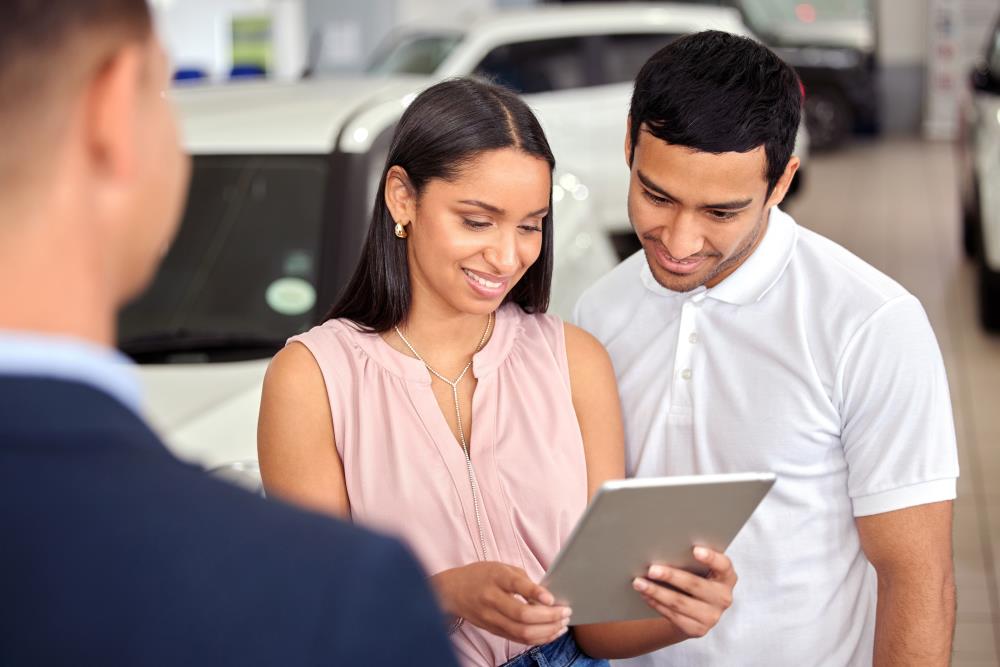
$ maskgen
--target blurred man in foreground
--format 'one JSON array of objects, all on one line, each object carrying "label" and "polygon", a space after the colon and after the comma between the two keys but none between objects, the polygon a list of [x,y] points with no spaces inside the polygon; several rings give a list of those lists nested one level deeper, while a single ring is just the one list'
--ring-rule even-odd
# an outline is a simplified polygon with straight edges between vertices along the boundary
[{"label": "blurred man in foreground", "polygon": [[138,385],[126,361],[113,351],[116,310],[146,286],[175,231],[189,174],[165,94],[169,72],[144,0],[5,0],[0,6],[0,369],[0,574],[0,664],[202,664],[339,665],[454,664],[441,617],[415,563],[399,544],[333,521],[254,498],[175,460],[139,417]]}]

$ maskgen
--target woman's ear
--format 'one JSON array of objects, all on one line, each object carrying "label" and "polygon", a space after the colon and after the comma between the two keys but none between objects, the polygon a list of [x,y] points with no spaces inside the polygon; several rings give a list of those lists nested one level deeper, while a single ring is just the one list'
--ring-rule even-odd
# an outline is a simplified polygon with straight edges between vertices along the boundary
[{"label": "woman's ear", "polygon": [[416,192],[405,170],[394,164],[387,173],[385,191],[385,202],[395,222],[405,227],[414,220],[416,213]]}]

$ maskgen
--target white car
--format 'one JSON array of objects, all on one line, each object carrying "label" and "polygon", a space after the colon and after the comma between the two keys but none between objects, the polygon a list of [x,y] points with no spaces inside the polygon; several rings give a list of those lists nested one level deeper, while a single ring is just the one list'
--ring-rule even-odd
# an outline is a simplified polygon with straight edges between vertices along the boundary
[{"label": "white car", "polygon": [[419,91],[449,76],[474,74],[490,76],[518,89],[540,118],[558,160],[554,186],[555,254],[552,311],[566,318],[580,292],[639,245],[628,224],[625,200],[629,178],[622,153],[632,78],[649,55],[679,35],[709,28],[748,34],[734,9],[663,4],[545,8],[491,13],[448,27],[426,25],[398,35],[367,76],[310,80],[291,84],[261,83],[177,89],[175,95],[186,143],[195,160],[189,202],[179,235],[149,291],[122,313],[120,347],[140,363],[150,420],[177,456],[212,469],[222,466],[237,476],[252,469],[256,456],[256,423],[263,375],[270,358],[289,337],[320,321],[353,271],[368,226],[373,197],[396,122]]},{"label": "white car", "polygon": [[972,93],[963,112],[960,168],[963,209],[963,238],[966,251],[975,258],[979,281],[979,302],[982,325],[989,331],[1000,332],[1000,19],[990,35],[985,59],[972,73]]}]

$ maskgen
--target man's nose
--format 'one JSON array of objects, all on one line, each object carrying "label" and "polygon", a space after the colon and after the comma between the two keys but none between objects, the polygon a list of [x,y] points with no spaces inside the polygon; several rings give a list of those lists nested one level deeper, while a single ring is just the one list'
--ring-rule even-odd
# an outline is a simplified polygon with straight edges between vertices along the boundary
[{"label": "man's nose", "polygon": [[685,259],[700,252],[704,246],[704,238],[700,226],[694,218],[694,215],[686,212],[680,212],[674,219],[672,224],[664,226],[661,237],[661,241],[672,258],[680,260]]}]

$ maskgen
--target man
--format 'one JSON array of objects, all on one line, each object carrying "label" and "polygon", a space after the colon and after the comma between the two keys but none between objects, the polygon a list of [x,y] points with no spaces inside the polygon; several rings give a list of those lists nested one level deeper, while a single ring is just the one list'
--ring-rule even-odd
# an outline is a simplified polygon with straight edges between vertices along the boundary
[{"label": "man", "polygon": [[948,665],[955,603],[951,555],[951,516],[958,466],[946,377],[937,344],[919,302],[902,287],[839,246],[800,226],[778,208],[799,165],[792,152],[802,102],[796,74],[770,51],[750,40],[712,31],[681,38],[654,55],[637,75],[624,150],[631,174],[627,212],[644,248],[592,287],[579,302],[575,319],[605,344],[615,365],[625,418],[628,473],[639,476],[774,470],[779,480],[728,550],[740,579],[733,606],[710,635],[633,661],[633,665]]},{"label": "man", "polygon": [[164,92],[170,78],[144,0],[7,0],[0,4],[0,269],[0,527],[0,665],[136,665],[454,665],[442,619],[412,558],[397,543],[330,520],[270,503],[213,480],[172,458],[136,413],[140,400],[133,374],[112,350],[116,309],[146,285],[175,230],[188,172]]}]

